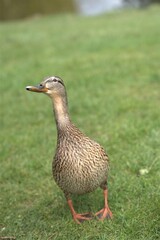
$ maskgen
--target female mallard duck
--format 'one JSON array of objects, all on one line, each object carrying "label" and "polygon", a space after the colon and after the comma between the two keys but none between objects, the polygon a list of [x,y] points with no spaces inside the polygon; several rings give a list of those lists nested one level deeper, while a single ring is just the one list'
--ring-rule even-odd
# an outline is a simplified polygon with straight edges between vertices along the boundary
[{"label": "female mallard duck", "polygon": [[100,220],[107,218],[112,218],[112,213],[109,208],[108,203],[107,177],[108,167],[108,157],[103,148],[99,144],[87,137],[77,128],[74,125],[71,121],[69,116],[67,104],[67,96],[64,84],[61,78],[53,76],[45,79],[36,87],[32,86],[27,86],[25,90],[47,94],[51,98],[53,105],[57,129],[57,146],[56,151],[53,162],[53,175],[56,182],[63,192],[66,198],[72,215],[74,220],[79,224],[83,221],[92,219],[92,215],[88,213],[82,214],[78,214],[74,209],[70,195],[73,194],[83,194],[94,191],[96,188],[101,187],[104,193],[104,208],[95,214]]}]

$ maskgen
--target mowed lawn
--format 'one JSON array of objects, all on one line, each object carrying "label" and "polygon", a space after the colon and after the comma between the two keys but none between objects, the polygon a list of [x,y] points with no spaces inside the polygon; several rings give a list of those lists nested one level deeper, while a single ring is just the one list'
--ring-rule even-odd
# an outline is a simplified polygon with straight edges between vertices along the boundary
[{"label": "mowed lawn", "polygon": [[[61,240],[139,240],[152,240],[159,239],[160,227],[160,114],[160,6],[156,5],[142,10],[130,10],[93,17],[83,17],[71,15],[61,15],[27,19],[22,21],[0,23],[1,72],[0,76],[1,150],[1,231],[0,236],[11,236],[19,240],[48,240],[52,239]],[[104,146],[110,157],[109,190],[109,204],[114,216],[113,220],[101,222],[94,220],[77,225],[73,222],[63,194],[52,178],[51,164],[56,144],[56,129],[50,99],[42,94],[30,93],[25,90],[25,86],[39,83],[46,76],[57,75],[63,78],[67,88],[71,118],[81,130]],[[94,213],[103,207],[103,193],[98,188],[95,192],[81,196],[73,196],[75,208],[79,213],[89,211]]]}]

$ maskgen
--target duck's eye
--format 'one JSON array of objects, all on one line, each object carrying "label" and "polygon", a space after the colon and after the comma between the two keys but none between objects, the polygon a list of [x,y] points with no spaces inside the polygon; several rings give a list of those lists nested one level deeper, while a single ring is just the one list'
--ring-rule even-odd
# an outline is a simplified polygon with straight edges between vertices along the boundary
[{"label": "duck's eye", "polygon": [[40,84],[41,87],[44,85]]}]

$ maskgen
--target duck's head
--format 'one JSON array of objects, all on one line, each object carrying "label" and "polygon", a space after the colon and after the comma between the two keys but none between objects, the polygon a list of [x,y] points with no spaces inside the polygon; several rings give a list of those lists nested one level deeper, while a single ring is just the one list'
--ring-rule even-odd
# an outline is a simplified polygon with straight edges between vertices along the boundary
[{"label": "duck's head", "polygon": [[54,76],[50,77],[48,77],[43,80],[38,86],[28,86],[27,85],[26,90],[34,92],[43,93],[44,93],[50,96],[51,97],[53,97],[55,95],[64,95],[65,93],[65,87],[63,81],[60,77]]}]

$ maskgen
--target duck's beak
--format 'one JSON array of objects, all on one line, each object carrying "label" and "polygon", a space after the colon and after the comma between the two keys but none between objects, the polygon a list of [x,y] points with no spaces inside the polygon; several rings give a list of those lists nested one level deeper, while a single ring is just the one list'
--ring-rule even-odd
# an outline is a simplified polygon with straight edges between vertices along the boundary
[{"label": "duck's beak", "polygon": [[45,87],[46,86],[40,85],[36,86],[28,86],[27,85],[26,90],[40,93],[45,93],[49,90]]}]

